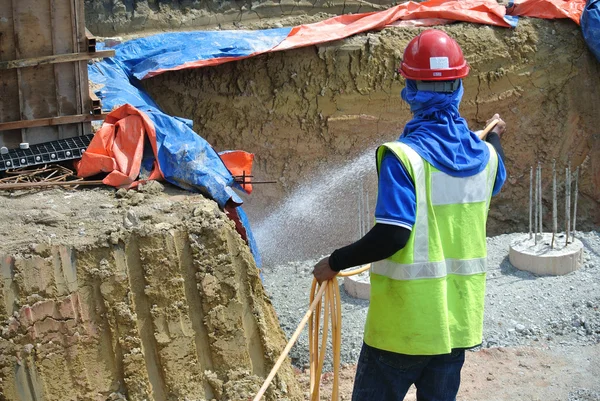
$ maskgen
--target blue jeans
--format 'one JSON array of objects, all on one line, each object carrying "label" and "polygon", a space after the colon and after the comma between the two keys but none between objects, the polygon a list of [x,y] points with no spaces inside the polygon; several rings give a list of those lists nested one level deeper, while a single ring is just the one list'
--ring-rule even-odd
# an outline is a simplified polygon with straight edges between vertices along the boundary
[{"label": "blue jeans", "polygon": [[460,372],[464,363],[465,355],[465,349],[453,350],[450,354],[429,356],[407,355],[380,350],[363,343],[358,363],[353,392],[352,401],[402,401],[411,385],[415,384],[417,391],[417,401],[455,401],[460,384]]}]

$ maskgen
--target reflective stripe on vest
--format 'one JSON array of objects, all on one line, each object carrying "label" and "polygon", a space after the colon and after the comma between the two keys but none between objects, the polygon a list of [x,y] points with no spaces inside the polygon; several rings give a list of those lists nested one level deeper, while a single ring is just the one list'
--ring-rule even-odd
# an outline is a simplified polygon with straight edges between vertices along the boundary
[{"label": "reflective stripe on vest", "polygon": [[486,271],[487,262],[485,257],[479,259],[463,260],[449,259],[439,262],[427,262],[408,264],[400,264],[389,260],[385,260],[378,262],[372,268],[372,273],[388,277],[395,280],[408,280],[428,278],[436,278],[443,277],[449,274],[466,275],[478,274]]},{"label": "reflective stripe on vest", "polygon": [[[404,280],[443,277],[448,274],[456,274],[465,275],[482,273],[486,271],[487,257],[468,260],[448,259],[432,262],[429,257],[429,226],[426,176],[423,159],[411,148],[406,144],[398,142],[394,144],[400,148],[408,158],[412,167],[416,196],[416,219],[413,228],[414,237],[413,256],[413,263],[409,264],[398,263],[388,259],[372,263],[372,273],[379,274],[397,280]],[[488,209],[495,180],[498,162],[496,153],[492,146],[486,143],[490,151],[490,156],[487,168],[475,175],[468,177],[454,177],[440,171],[431,171],[431,188],[430,201],[432,206],[485,202]]]}]

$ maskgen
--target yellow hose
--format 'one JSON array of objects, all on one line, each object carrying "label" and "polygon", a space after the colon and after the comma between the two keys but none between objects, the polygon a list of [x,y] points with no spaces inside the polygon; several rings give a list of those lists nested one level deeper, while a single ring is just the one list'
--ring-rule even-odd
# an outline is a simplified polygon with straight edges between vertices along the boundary
[{"label": "yellow hose", "polygon": [[[287,344],[253,401],[259,401],[262,397],[307,322],[309,323],[309,338],[310,386],[311,401],[320,401],[320,384],[326,351],[329,325],[331,319],[333,363],[334,375],[331,401],[339,401],[339,374],[341,343],[341,310],[340,291],[337,277],[346,277],[362,273],[370,268],[370,264],[357,269],[346,272],[341,272],[335,277],[319,285],[317,280],[313,278],[310,294],[310,307]],[[323,308],[323,324],[322,331],[320,321]],[[319,343],[320,333],[322,335],[320,348]],[[326,319],[328,311],[330,319]],[[316,309],[317,313],[313,313]]]}]

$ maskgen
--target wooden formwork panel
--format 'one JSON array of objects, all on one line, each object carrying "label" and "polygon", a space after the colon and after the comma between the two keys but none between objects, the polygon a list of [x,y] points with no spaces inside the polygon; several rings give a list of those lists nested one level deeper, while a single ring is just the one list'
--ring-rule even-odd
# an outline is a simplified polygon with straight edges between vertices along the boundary
[{"label": "wooden formwork panel", "polygon": [[[83,5],[83,0],[0,0],[0,62],[74,53],[87,52]],[[87,68],[87,60],[41,64],[32,66],[0,70],[0,123],[23,120],[34,120],[54,117],[90,114],[91,107],[88,89]],[[27,128],[0,132],[0,146],[15,147],[21,142],[28,142],[32,144],[81,135],[90,131],[90,123],[81,123]]]}]

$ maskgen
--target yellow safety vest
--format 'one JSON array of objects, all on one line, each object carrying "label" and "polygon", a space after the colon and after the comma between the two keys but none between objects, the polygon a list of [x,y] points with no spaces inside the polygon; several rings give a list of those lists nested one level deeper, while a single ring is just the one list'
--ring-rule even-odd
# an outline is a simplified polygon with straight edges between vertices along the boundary
[{"label": "yellow safety vest", "polygon": [[393,152],[406,169],[414,182],[416,195],[416,220],[406,246],[388,259],[374,263],[371,270],[371,286],[370,303],[365,330],[365,342],[372,347],[398,353],[416,355],[434,355],[450,353],[453,348],[467,348],[481,344],[483,318],[487,257],[486,238],[486,222],[498,164],[498,158],[495,150],[489,143],[490,158],[484,171],[469,177],[454,177],[440,171],[423,159],[409,146],[400,142],[391,142],[380,146],[377,151],[377,165],[379,169],[386,150]]}]

